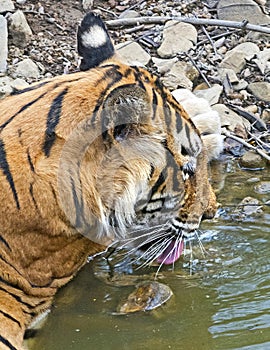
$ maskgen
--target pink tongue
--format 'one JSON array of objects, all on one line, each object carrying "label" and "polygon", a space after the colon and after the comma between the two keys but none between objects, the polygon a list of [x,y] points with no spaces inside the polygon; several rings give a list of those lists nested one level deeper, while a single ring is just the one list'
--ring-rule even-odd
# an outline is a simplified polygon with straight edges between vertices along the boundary
[{"label": "pink tongue", "polygon": [[183,251],[184,246],[184,242],[182,241],[176,243],[175,241],[172,241],[163,253],[157,258],[157,262],[160,263],[167,265],[172,264],[179,259]]}]

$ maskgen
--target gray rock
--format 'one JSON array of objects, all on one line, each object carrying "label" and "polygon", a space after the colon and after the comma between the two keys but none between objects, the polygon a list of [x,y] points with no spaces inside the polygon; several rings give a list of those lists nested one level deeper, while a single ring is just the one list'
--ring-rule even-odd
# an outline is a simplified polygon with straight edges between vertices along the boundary
[{"label": "gray rock", "polygon": [[137,42],[127,41],[126,42],[116,45],[116,49],[121,56],[128,64],[137,65],[145,65],[150,61],[151,57]]},{"label": "gray rock", "polygon": [[259,193],[260,194],[269,194],[270,192],[270,181],[262,181],[262,182],[254,187],[255,192]]},{"label": "gray rock", "polygon": [[8,37],[7,22],[4,16],[0,15],[0,39],[1,37],[0,44],[0,75],[6,72],[7,67],[8,47]]},{"label": "gray rock", "polygon": [[260,51],[257,45],[253,43],[249,42],[245,42],[236,46],[236,47],[231,50],[227,52],[224,58],[220,64],[220,68],[232,69],[235,73],[239,73],[245,67],[247,59],[248,60],[250,60]]},{"label": "gray rock", "polygon": [[221,124],[224,128],[225,127],[231,131],[235,131],[235,130],[239,125],[243,127],[245,129],[250,130],[250,123],[246,120],[230,109],[223,104],[217,104],[212,106],[212,109],[218,112],[221,120]]},{"label": "gray rock", "polygon": [[268,74],[266,73],[270,72],[270,48],[266,48],[258,53],[257,52],[256,59],[254,59],[255,64],[256,63],[262,74]]},{"label": "gray rock", "polygon": [[163,58],[169,58],[174,56],[178,53],[182,52],[186,52],[193,47],[197,40],[197,30],[193,25],[185,23],[174,21],[168,21],[165,25],[163,33],[163,39],[161,45],[157,51],[158,55]]},{"label": "gray rock", "polygon": [[174,90],[180,87],[185,88],[189,90],[191,90],[193,86],[193,84],[190,78],[194,78],[199,75],[198,74],[197,70],[195,69],[196,72],[191,73],[194,69],[194,67],[193,66],[183,61],[177,61],[173,66],[171,70],[164,75],[165,76],[161,78],[161,80],[166,87],[172,90]]},{"label": "gray rock", "polygon": [[264,168],[265,164],[265,162],[263,158],[258,154],[252,151],[248,151],[243,154],[239,161],[241,167],[249,169],[259,169]]},{"label": "gray rock", "polygon": [[225,68],[218,68],[217,73],[218,71],[218,79],[219,77],[220,81],[224,81],[224,79],[228,76],[229,79],[231,83],[235,83],[239,82],[239,80],[234,70],[233,69]]},{"label": "gray rock", "polygon": [[12,38],[12,43],[16,46],[22,48],[26,46],[29,40],[32,35],[32,32],[24,15],[22,11],[18,9],[15,13],[10,16],[10,22],[9,31]]},{"label": "gray rock", "polygon": [[264,101],[266,102],[270,102],[270,83],[261,81],[263,82],[258,82],[250,83],[247,88],[250,93],[251,93],[259,99]]},{"label": "gray rock", "polygon": [[9,11],[13,11],[15,8],[13,2],[10,0],[1,0],[0,3],[0,13],[8,12]]},{"label": "gray rock", "polygon": [[173,66],[178,60],[176,57],[169,59],[163,59],[155,57],[152,57],[152,60],[159,73],[162,74],[167,73]]},{"label": "gray rock", "polygon": [[123,12],[122,12],[119,17],[120,18],[133,18],[138,17],[140,16],[138,12],[134,10],[127,10]]},{"label": "gray rock", "polygon": [[30,59],[24,59],[15,65],[13,75],[12,73],[12,77],[17,78],[34,79],[38,79],[40,76],[40,74],[38,66]]},{"label": "gray rock", "polygon": [[12,91],[13,90],[11,86],[12,79],[8,77],[0,77],[0,98],[2,98],[10,94]]},{"label": "gray rock", "polygon": [[247,88],[248,84],[248,82],[243,79],[241,79],[238,83],[234,83],[233,85],[233,89],[236,91],[246,90],[245,89]]},{"label": "gray rock", "polygon": [[234,0],[220,0],[217,7],[218,13],[218,18],[224,20],[239,21],[240,23],[244,19],[251,23],[256,24],[270,24],[270,17],[264,14],[259,6],[252,0],[237,0],[237,2]]},{"label": "gray rock", "polygon": [[198,90],[194,91],[194,93],[197,97],[206,99],[209,103],[211,106],[218,103],[220,96],[223,90],[223,88],[221,85],[215,84],[210,88],[202,90]]}]

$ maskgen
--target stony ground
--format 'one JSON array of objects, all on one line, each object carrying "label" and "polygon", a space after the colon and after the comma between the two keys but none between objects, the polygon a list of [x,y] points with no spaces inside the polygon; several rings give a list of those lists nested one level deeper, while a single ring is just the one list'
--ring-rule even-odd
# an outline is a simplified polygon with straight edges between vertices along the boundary
[{"label": "stony ground", "polygon": [[0,40],[0,96],[5,96],[15,88],[23,87],[27,84],[43,78],[72,72],[78,69],[79,58],[76,51],[76,28],[85,12],[91,8],[100,14],[104,20],[109,21],[116,19],[146,16],[185,16],[189,18],[200,18],[206,20],[205,25],[197,25],[169,22],[165,23],[145,24],[136,23],[130,26],[108,26],[111,34],[121,53],[128,62],[145,65],[151,71],[159,75],[164,84],[172,90],[185,87],[194,92],[197,96],[206,98],[214,109],[220,113],[224,133],[235,138],[227,138],[226,149],[235,155],[241,155],[243,148],[242,140],[249,142],[248,147],[255,147],[269,161],[270,149],[269,145],[270,105],[270,34],[249,30],[245,27],[241,29],[211,25],[211,19],[230,20],[240,23],[244,20],[258,26],[258,31],[262,28],[270,29],[270,0],[208,0],[202,1],[186,0],[170,1],[160,0],[156,1],[112,0],[107,1],[95,0],[43,0],[1,0],[0,5],[0,37],[4,39],[8,35],[8,41]]}]

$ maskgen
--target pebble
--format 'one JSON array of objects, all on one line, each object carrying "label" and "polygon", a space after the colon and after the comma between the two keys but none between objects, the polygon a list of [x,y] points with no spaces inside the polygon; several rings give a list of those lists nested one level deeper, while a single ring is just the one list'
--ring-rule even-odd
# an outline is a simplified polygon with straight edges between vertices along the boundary
[{"label": "pebble", "polygon": [[265,48],[265,49],[261,51],[256,54],[256,59],[254,59],[255,64],[256,63],[262,74],[266,74],[270,72],[270,48]]},{"label": "pebble", "polygon": [[150,61],[151,57],[137,42],[127,41],[116,45],[116,49],[121,56],[128,64],[135,65],[143,66],[147,64]]},{"label": "pebble", "polygon": [[193,83],[190,78],[191,77],[195,78],[198,74],[197,69],[196,71],[193,75],[188,73],[195,69],[194,68],[193,66],[183,61],[177,61],[173,66],[170,71],[165,74],[164,77],[161,77],[161,80],[165,86],[171,90],[174,90],[180,87],[185,88],[191,90],[193,86]]},{"label": "pebble", "polygon": [[38,79],[40,75],[39,69],[37,65],[30,59],[24,59],[16,64],[14,68],[14,71],[12,75],[15,78],[23,78],[28,79],[26,78],[34,79]]},{"label": "pebble", "polygon": [[30,28],[26,19],[23,12],[21,10],[17,10],[15,13],[10,16],[10,21],[9,32],[12,38],[12,43],[16,46],[22,48],[26,46],[32,34],[31,28]]},{"label": "pebble", "polygon": [[0,15],[0,38],[1,36],[0,45],[0,75],[4,74],[6,72],[7,68],[8,47],[8,38],[7,21],[4,16]]},{"label": "pebble", "polygon": [[185,23],[174,21],[168,21],[165,25],[163,32],[163,37],[162,42],[160,46],[157,50],[158,55],[163,58],[169,58],[175,56],[177,53],[186,52],[192,48],[197,41],[197,30],[193,25]]},{"label": "pebble", "polygon": [[202,90],[198,90],[194,91],[194,94],[198,97],[206,99],[209,103],[211,105],[217,104],[219,101],[220,96],[223,90],[223,88],[221,85],[215,84],[210,88]]},{"label": "pebble", "polygon": [[2,13],[12,11],[15,9],[13,2],[10,0],[1,0],[0,3],[0,13]]},{"label": "pebble", "polygon": [[254,187],[255,192],[259,193],[260,194],[269,194],[270,192],[270,181],[262,181],[262,182]]},{"label": "pebble", "polygon": [[211,107],[219,113],[221,120],[221,125],[227,127],[229,130],[234,132],[238,125],[248,130],[250,130],[251,127],[249,122],[245,119],[240,116],[236,113],[223,104],[216,104]]},{"label": "pebble", "polygon": [[250,93],[251,93],[259,99],[264,101],[266,102],[270,102],[270,83],[261,81],[263,82],[258,82],[250,83],[247,88]]},{"label": "pebble", "polygon": [[261,169],[265,167],[265,162],[263,158],[260,155],[253,151],[248,151],[243,154],[239,161],[240,166],[247,169]]},{"label": "pebble", "polygon": [[260,51],[257,45],[253,43],[249,42],[245,42],[245,43],[240,44],[235,47],[231,50],[228,51],[219,66],[222,68],[232,69],[235,73],[240,73],[246,65],[246,61],[252,60],[251,59]]},{"label": "pebble", "polygon": [[227,20],[243,22],[243,18],[244,19],[253,24],[269,24],[270,20],[269,16],[265,15],[262,11],[259,5],[252,0],[237,0],[237,2],[234,0],[220,0],[217,7],[218,13],[218,18],[222,20]]}]

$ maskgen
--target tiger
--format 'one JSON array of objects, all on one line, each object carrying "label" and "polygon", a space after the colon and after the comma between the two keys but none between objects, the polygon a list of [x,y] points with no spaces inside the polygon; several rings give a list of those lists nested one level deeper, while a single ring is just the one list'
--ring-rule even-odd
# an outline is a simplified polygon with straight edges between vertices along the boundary
[{"label": "tiger", "polygon": [[[116,51],[104,23],[100,17],[91,12],[85,15],[78,28],[77,35],[77,46],[81,61],[79,71],[34,83],[0,101],[0,204],[0,350],[24,350],[24,335],[34,322],[51,307],[53,299],[58,289],[70,281],[92,256],[104,251],[115,242],[127,240],[132,234],[134,226],[145,228],[145,248],[160,245],[156,259],[161,264],[170,264],[177,260],[181,254],[183,241],[189,238],[198,227],[202,218],[213,218],[217,208],[216,197],[209,181],[208,164],[211,157],[198,130],[183,107],[161,83],[158,78],[144,68],[125,64]],[[159,238],[150,235],[158,228]]]}]

